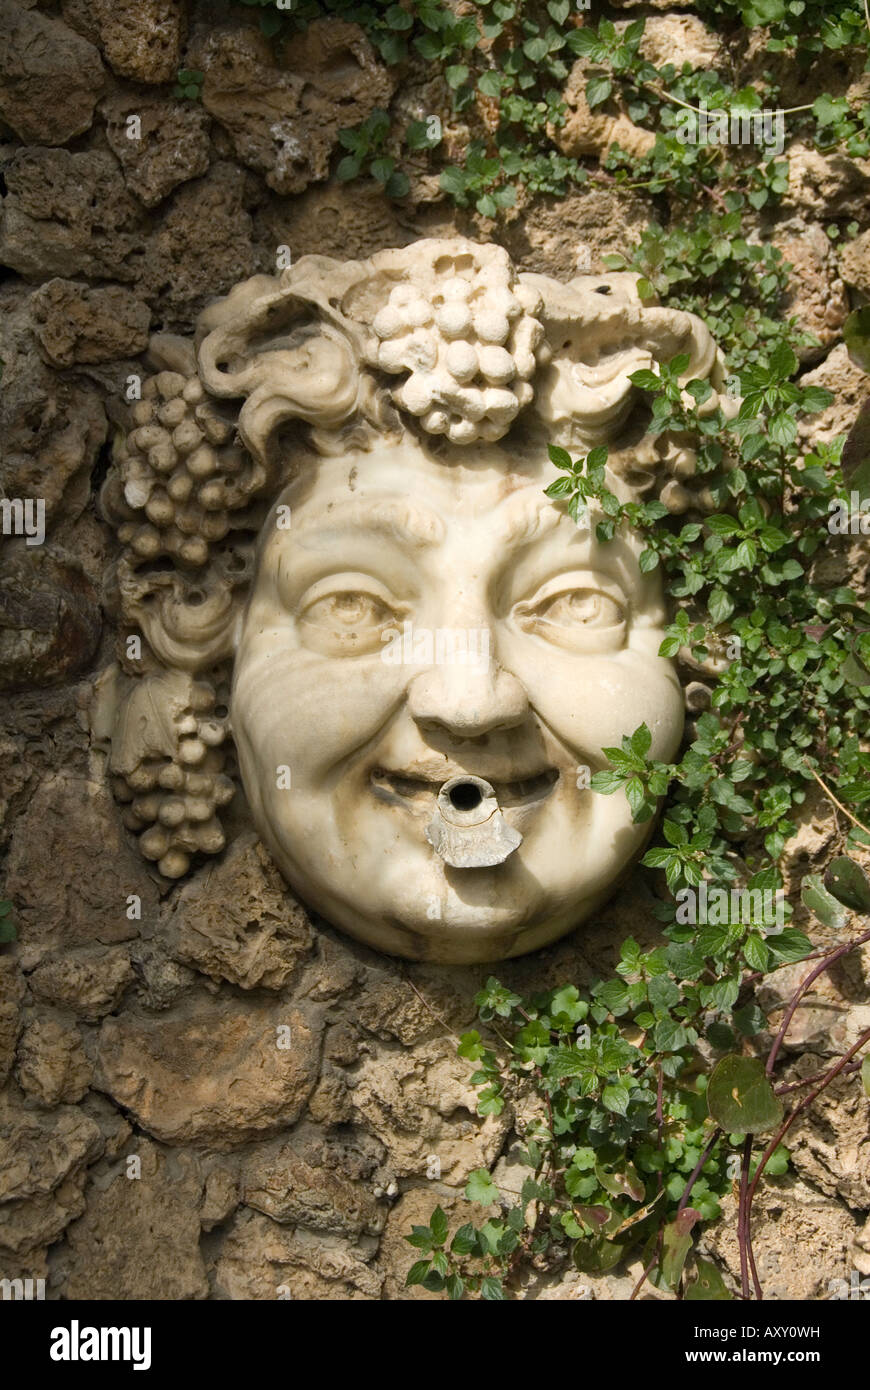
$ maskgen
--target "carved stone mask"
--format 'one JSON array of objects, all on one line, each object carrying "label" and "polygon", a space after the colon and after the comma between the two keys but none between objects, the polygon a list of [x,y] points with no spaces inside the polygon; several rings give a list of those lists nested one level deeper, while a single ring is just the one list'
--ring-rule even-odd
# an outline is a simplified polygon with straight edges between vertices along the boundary
[{"label": "carved stone mask", "polygon": [[724,367],[702,324],[689,315],[640,305],[631,276],[581,277],[568,285],[516,272],[501,249],[455,240],[423,242],[355,264],[310,257],[274,281],[259,276],[203,315],[196,346],[162,338],[152,349],[157,366],[103,497],[126,548],[117,593],[124,617],[148,639],[142,675],[130,661],[110,680],[112,712],[100,716],[127,822],[163,873],[175,877],[224,842],[216,810],[234,792],[225,739],[231,733],[253,821],[290,885],[329,921],[378,950],[442,963],[494,961],[547,945],[603,903],[648,836],[649,825],[634,825],[626,798],[590,792],[588,777],[608,764],[602,750],[645,722],[652,733],[651,757],[669,760],[682,736],[683,698],[672,663],[657,656],[666,619],[659,577],[639,570],[642,540],[625,528],[599,541],[594,512],[578,524],[543,489],[558,476],[547,442],[580,452],[607,441],[610,488],[625,501],[656,491],[672,512],[705,504],[690,488],[696,459],[688,440],[651,435],[629,373],[687,351],[686,378],[709,378],[718,405]]}]

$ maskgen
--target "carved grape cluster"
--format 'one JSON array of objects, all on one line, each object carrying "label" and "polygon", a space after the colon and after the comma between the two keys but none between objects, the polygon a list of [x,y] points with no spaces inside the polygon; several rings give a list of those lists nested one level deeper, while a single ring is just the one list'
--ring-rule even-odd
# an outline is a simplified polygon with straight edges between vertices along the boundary
[{"label": "carved grape cluster", "polygon": [[231,512],[246,505],[263,480],[262,470],[234,440],[235,420],[224,416],[214,402],[208,400],[200,380],[168,369],[144,380],[141,399],[131,409],[133,429],[119,444],[116,459],[119,468],[127,517],[119,527],[118,536],[141,562],[168,555],[187,567],[207,564],[212,543],[223,540],[232,525]]},{"label": "carved grape cluster", "polygon": [[189,705],[177,720],[178,749],[176,758],[150,757],[140,761],[134,769],[112,779],[115,798],[124,805],[123,820],[126,827],[139,836],[139,847],[145,858],[157,862],[158,870],[168,878],[178,878],[188,871],[191,855],[198,851],[215,855],[224,847],[225,836],[215,811],[232,800],[236,784],[223,771],[227,759],[222,746],[228,732],[225,712],[222,718],[215,713],[217,696],[214,687],[206,681],[192,682]]},{"label": "carved grape cluster", "polygon": [[466,444],[479,439],[494,441],[503,436],[521,408],[530,402],[534,393],[530,381],[536,369],[544,329],[533,315],[541,308],[538,293],[510,276],[506,265],[489,264],[474,274],[450,273],[425,286],[406,281],[393,286],[388,301],[372,319],[375,338],[368,351],[371,363],[390,373],[409,372],[407,379],[391,393],[396,404],[418,418],[429,433],[446,434],[453,443]]}]

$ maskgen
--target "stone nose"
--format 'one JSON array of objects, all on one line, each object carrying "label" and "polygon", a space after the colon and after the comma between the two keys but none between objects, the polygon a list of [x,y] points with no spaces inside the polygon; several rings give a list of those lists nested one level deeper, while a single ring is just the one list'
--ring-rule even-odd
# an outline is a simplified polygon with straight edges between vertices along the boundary
[{"label": "stone nose", "polygon": [[408,686],[408,709],[421,730],[444,730],[464,738],[479,737],[497,730],[512,728],[522,723],[529,713],[529,701],[525,688],[517,678],[491,658],[486,663],[433,665],[418,674]]}]

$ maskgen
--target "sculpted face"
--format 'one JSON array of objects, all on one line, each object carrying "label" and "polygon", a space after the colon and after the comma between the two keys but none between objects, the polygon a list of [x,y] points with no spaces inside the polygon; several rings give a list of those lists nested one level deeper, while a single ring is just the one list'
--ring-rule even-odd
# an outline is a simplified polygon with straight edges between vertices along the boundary
[{"label": "sculpted face", "polygon": [[[602,903],[647,836],[649,825],[634,826],[625,796],[602,796],[587,789],[588,775],[608,765],[600,750],[645,721],[652,732],[651,756],[667,760],[677,748],[683,724],[683,699],[671,663],[657,656],[665,618],[658,576],[639,573],[640,539],[624,536],[604,545],[547,500],[542,490],[556,474],[542,449],[524,456],[484,442],[437,459],[408,437],[366,453],[323,458],[278,500],[292,510],[289,528],[267,521],[248,605],[239,631],[231,714],[243,780],[258,828],[291,886],[324,917],[371,946],[397,955],[443,963],[493,961],[532,950],[558,938]],[[459,787],[453,808],[440,792],[445,783]],[[438,850],[440,824],[455,852]],[[502,848],[480,854],[473,845],[497,841]]]}]

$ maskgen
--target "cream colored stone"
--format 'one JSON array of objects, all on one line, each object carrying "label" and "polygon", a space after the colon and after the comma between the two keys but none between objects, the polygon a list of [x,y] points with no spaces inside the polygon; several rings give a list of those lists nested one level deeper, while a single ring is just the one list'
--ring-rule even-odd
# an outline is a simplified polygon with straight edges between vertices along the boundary
[{"label": "cream colored stone", "polygon": [[[686,351],[687,375],[711,380],[710,406],[737,407],[724,394],[724,363],[704,325],[691,315],[640,302],[634,275],[577,275],[568,283],[516,270],[504,248],[457,239],[423,241],[354,263],[307,256],[279,276],[250,279],[201,315],[196,345],[163,334],[151,341],[153,365],[102,498],[127,550],[118,575],[121,604],[157,659],[144,676],[107,674],[93,726],[110,750],[127,823],[166,878],[184,875],[194,852],[217,853],[225,841],[217,810],[230,795],[219,742],[231,731],[256,827],[290,886],[325,918],[377,949],[437,963],[500,960],[550,942],[595,911],[647,836],[621,798],[587,797],[578,772],[603,766],[602,749],[646,721],[655,757],[670,758],[680,738],[684,707],[672,664],[657,657],[665,616],[659,576],[640,574],[633,560],[645,542],[628,533],[617,542],[628,560],[616,582],[588,518],[579,526],[540,494],[556,474],[546,442],[580,453],[601,442],[611,444],[611,486],[626,500],[657,490],[674,512],[694,505],[695,455],[684,441],[647,439],[619,448],[639,401],[630,373]],[[206,967],[214,977],[255,983],[230,940]],[[309,439],[289,460],[274,444],[281,423],[307,422]],[[182,925],[181,959],[206,961],[193,927]]]}]

